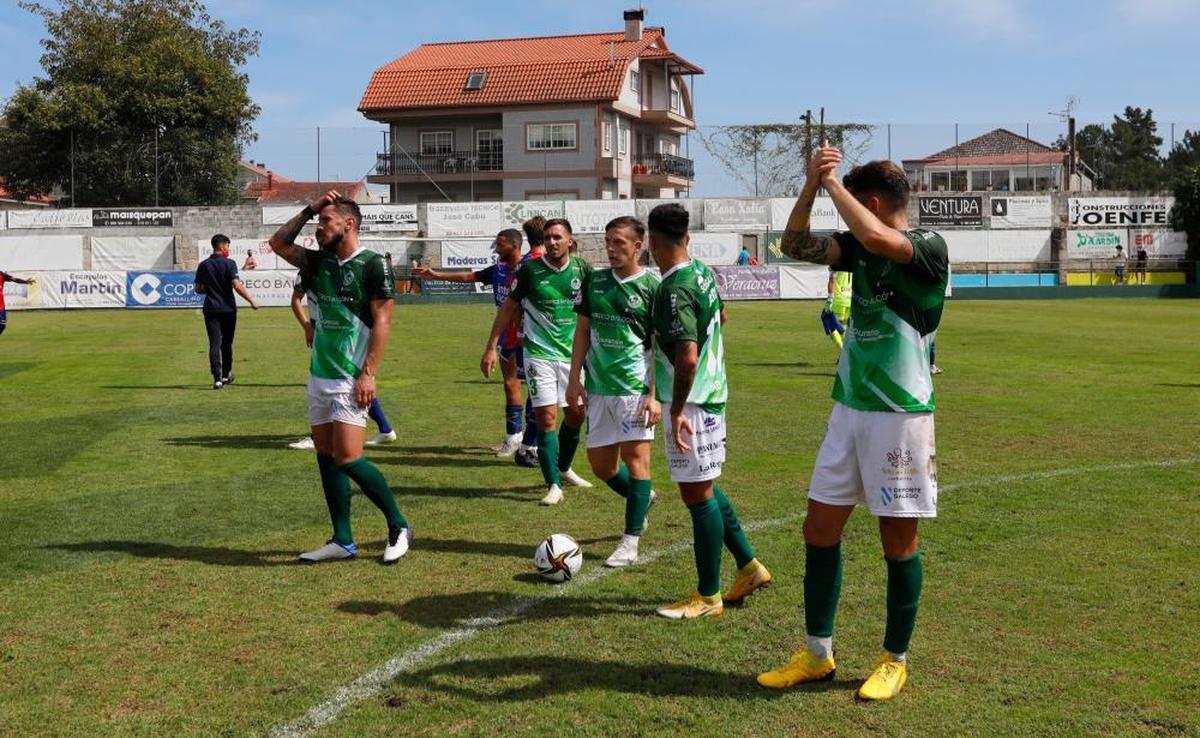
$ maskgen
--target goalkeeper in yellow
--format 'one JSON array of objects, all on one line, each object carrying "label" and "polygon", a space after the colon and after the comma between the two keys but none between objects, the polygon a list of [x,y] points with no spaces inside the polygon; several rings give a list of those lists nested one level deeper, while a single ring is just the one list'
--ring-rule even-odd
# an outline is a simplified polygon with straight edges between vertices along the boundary
[{"label": "goalkeeper in yellow", "polygon": [[820,319],[825,332],[831,339],[840,351],[843,344],[843,336],[849,321],[852,289],[852,272],[836,271],[831,269],[829,274],[826,303],[820,315]]}]

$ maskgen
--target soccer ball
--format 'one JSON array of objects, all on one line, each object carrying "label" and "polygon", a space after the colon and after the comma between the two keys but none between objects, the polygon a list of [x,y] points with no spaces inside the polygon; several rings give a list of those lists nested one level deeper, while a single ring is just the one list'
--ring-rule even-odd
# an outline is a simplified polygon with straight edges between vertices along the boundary
[{"label": "soccer ball", "polygon": [[569,580],[580,571],[583,561],[582,550],[574,539],[565,534],[557,533],[546,537],[535,549],[534,558],[535,566],[542,577],[553,582],[561,582]]}]

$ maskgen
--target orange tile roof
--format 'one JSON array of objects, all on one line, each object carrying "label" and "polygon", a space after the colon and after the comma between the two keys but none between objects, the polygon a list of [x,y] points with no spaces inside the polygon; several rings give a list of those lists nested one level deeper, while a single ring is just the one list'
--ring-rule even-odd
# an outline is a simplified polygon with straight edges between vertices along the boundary
[{"label": "orange tile roof", "polygon": [[[613,100],[619,98],[630,61],[635,58],[674,56],[667,48],[662,28],[645,28],[640,41],[625,41],[623,32],[426,44],[376,70],[357,109],[367,114],[389,110]],[[474,71],[485,71],[488,75],[481,90],[464,90],[467,75]]]},{"label": "orange tile roof", "polygon": [[291,182],[291,180],[275,172],[266,168],[259,163],[245,160],[239,160],[238,165],[250,172],[263,177],[273,177],[275,182]]},{"label": "orange tile roof", "polygon": [[268,183],[264,181],[250,183],[242,194],[245,199],[256,199],[259,204],[286,204],[311,202],[321,194],[332,189],[359,202],[366,192],[366,185],[361,182],[303,182],[293,181],[281,182],[276,178],[269,190]]}]

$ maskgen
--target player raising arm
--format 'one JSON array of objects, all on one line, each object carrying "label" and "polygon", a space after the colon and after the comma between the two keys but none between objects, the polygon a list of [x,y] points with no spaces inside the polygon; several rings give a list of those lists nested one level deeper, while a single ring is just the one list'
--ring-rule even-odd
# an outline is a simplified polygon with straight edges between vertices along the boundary
[{"label": "player raising arm", "polygon": [[[923,578],[917,535],[918,519],[936,516],[937,476],[929,350],[941,317],[948,274],[947,247],[940,235],[923,229],[910,230],[907,223],[908,183],[902,170],[890,161],[875,161],[852,169],[841,182],[835,175],[841,152],[823,145],[810,162],[808,176],[782,240],[784,253],[853,273],[850,321],[841,353],[832,394],[835,403],[812,475],[804,533],[806,548],[804,591],[807,644],[786,665],[758,676],[761,685],[779,689],[805,682],[833,678],[832,634],[842,574],[841,538],[844,526],[855,505],[864,505],[878,520],[888,577],[884,653],[857,694],[864,699],[892,699],[907,679],[907,653],[915,621]],[[819,186],[825,187],[850,231],[816,238],[809,233],[809,214]]]}]

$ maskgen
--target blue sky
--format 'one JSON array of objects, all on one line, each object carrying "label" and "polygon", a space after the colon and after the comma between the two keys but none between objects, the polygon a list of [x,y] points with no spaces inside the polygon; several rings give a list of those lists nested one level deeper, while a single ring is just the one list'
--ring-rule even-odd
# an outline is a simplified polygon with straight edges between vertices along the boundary
[{"label": "blue sky", "polygon": [[[793,121],[807,108],[825,107],[830,120],[891,123],[893,158],[924,155],[954,143],[954,122],[960,123],[960,140],[1002,125],[1050,143],[1063,127],[1048,111],[1062,109],[1068,96],[1078,96],[1077,120],[1107,122],[1127,104],[1152,108],[1164,139],[1175,121],[1177,137],[1184,128],[1200,129],[1200,0],[1095,0],[1088,2],[1005,0],[926,0],[922,2],[771,0],[661,0],[646,4],[647,24],[665,26],[670,47],[707,70],[695,83],[696,115],[700,125]],[[412,1],[207,0],[212,15],[262,32],[261,54],[247,65],[251,92],[263,110],[255,125],[260,137],[246,154],[297,180],[316,177],[316,127],[322,126],[322,177],[356,179],[366,173],[383,141],[381,127],[362,118],[355,108],[373,69],[425,42],[616,30],[622,27],[621,11],[635,3],[621,0]],[[0,100],[11,94],[16,85],[39,74],[41,22],[9,0],[0,0],[0,46],[7,53],[0,77]],[[742,194],[692,137],[690,151],[697,162],[697,195]],[[886,129],[878,129],[871,153],[885,154]]]}]

